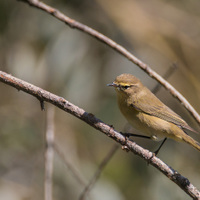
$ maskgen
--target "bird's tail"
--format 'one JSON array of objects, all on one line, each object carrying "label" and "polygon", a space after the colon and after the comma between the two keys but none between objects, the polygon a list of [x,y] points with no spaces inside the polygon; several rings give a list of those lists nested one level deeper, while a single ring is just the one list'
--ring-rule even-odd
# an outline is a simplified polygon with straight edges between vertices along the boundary
[{"label": "bird's tail", "polygon": [[196,149],[200,151],[200,143],[199,143],[191,137],[189,135],[185,134],[184,135],[182,138],[182,140],[191,145]]}]

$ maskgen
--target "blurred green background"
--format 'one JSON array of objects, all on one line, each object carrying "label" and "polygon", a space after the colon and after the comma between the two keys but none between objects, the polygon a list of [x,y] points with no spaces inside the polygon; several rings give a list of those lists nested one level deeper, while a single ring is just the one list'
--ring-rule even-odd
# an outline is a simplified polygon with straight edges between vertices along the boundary
[{"label": "blurred green background", "polygon": [[[0,69],[26,81],[65,98],[74,104],[93,114],[108,124],[112,124],[117,131],[122,131],[127,124],[117,107],[115,92],[110,88],[106,87],[106,84],[112,82],[116,76],[122,73],[132,73],[151,89],[155,87],[157,83],[136,66],[110,48],[93,38],[77,30],[70,28],[48,14],[18,1],[0,0]],[[157,72],[163,76],[174,62],[179,67],[168,80],[177,90],[183,94],[200,114],[200,61],[199,57],[200,47],[200,2],[196,0],[191,1],[125,0],[83,0],[50,0],[44,2],[58,9],[67,15],[103,33],[131,51],[137,57],[148,64]],[[49,105],[45,104],[46,111],[42,112],[38,100],[29,95],[4,84],[0,83],[1,96],[0,101],[0,199],[12,200],[44,199],[44,162],[46,119],[47,112]],[[94,186],[87,199],[100,200],[141,200],[145,199],[164,200],[171,199],[175,200],[184,199],[190,199],[181,189],[169,180],[165,176],[132,153],[127,153],[119,148],[103,171],[100,178]],[[67,160],[77,172],[79,177],[87,184],[104,158],[112,148],[115,142],[69,114],[55,108],[54,124],[55,128],[55,142]],[[164,161],[190,180],[200,190],[200,153],[188,145],[175,142],[169,140],[164,146],[158,156]],[[53,199],[79,199],[84,187],[74,176],[59,155],[55,153],[53,180]],[[184,118],[191,126],[200,132],[198,125],[181,105],[162,87],[157,96],[165,103]],[[136,139],[140,145],[153,151],[158,147],[159,143],[142,139]],[[200,141],[199,136],[192,134],[194,138]]]}]

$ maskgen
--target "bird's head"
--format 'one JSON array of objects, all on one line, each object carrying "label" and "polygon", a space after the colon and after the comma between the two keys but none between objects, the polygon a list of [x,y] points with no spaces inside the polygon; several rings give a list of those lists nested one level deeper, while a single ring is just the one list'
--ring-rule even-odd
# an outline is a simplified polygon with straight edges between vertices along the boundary
[{"label": "bird's head", "polygon": [[138,79],[134,76],[130,74],[122,74],[118,76],[117,76],[115,80],[110,84],[107,85],[110,86],[114,87],[118,95],[125,95],[129,96],[139,92],[142,88],[143,86],[139,79]]}]

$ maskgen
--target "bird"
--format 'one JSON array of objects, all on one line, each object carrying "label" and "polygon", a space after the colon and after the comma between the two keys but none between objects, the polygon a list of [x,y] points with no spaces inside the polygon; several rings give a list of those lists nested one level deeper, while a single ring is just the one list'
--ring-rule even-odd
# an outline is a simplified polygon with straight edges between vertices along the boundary
[{"label": "bird", "polygon": [[107,85],[114,87],[117,94],[117,99],[119,108],[121,112],[133,128],[137,129],[143,135],[130,134],[134,136],[139,136],[151,139],[157,141],[163,140],[163,142],[155,153],[157,155],[161,147],[168,138],[170,138],[176,141],[184,142],[190,145],[196,149],[200,151],[200,144],[186,133],[186,129],[187,130],[197,133],[198,132],[191,127],[177,114],[157,98],[148,88],[144,86],[140,80],[131,74],[125,74],[118,75],[112,83]]}]

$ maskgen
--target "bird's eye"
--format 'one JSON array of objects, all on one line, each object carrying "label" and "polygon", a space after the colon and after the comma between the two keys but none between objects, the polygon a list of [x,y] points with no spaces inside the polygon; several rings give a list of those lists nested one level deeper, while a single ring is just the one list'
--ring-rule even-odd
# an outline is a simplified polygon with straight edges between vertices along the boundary
[{"label": "bird's eye", "polygon": [[131,86],[128,85],[126,85],[121,87],[124,89],[127,89]]}]

